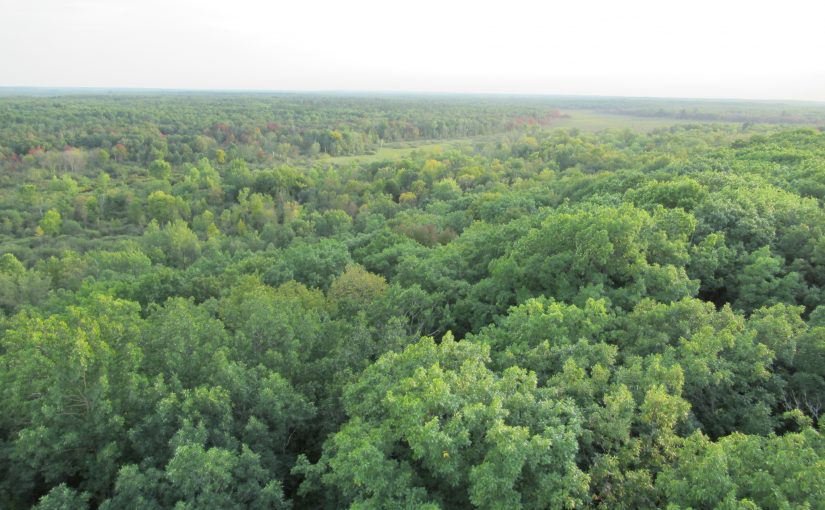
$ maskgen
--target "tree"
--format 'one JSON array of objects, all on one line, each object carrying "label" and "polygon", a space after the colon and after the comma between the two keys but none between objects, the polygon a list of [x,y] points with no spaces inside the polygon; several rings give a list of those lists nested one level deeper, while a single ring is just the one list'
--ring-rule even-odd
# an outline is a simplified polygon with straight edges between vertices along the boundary
[{"label": "tree", "polygon": [[387,291],[387,283],[383,277],[368,272],[360,266],[350,264],[346,267],[345,271],[333,280],[327,295],[328,299],[335,310],[344,317],[351,316],[364,309],[377,300],[382,298]]},{"label": "tree", "polygon": [[39,225],[45,235],[56,236],[60,231],[63,222],[60,213],[54,209],[49,209],[44,215]]},{"label": "tree", "polygon": [[727,306],[718,311],[713,304],[694,299],[685,299],[668,305],[644,299],[627,317],[625,331],[618,336],[622,353],[642,355],[660,354],[667,365],[678,365],[684,370],[685,396],[691,403],[693,412],[705,431],[713,436],[720,436],[737,430],[752,433],[767,433],[772,429],[771,410],[777,399],[770,370],[776,355],[768,346],[757,341],[760,325],[755,327]]},{"label": "tree", "polygon": [[20,307],[39,303],[45,296],[49,289],[49,282],[36,272],[27,270],[17,258],[9,252],[0,256],[0,310],[10,315],[17,311]]},{"label": "tree", "polygon": [[179,201],[176,197],[159,190],[151,193],[147,198],[147,209],[150,217],[162,224],[169,223],[180,218]]},{"label": "tree", "polygon": [[36,510],[83,510],[89,508],[89,494],[84,492],[80,493],[70,488],[65,484],[60,484],[49,492],[46,496],[42,497],[33,508]]},{"label": "tree", "polygon": [[156,179],[163,180],[168,180],[171,176],[171,167],[170,163],[159,159],[152,162],[149,168],[149,172],[152,177]]},{"label": "tree", "polygon": [[305,460],[295,470],[310,477],[301,490],[307,492],[315,481],[338,491],[343,499],[340,503],[365,507],[412,506],[419,508],[457,507],[504,508],[574,507],[583,503],[588,478],[575,466],[579,422],[577,410],[569,401],[555,400],[536,386],[536,376],[516,367],[497,374],[488,369],[489,348],[472,342],[455,342],[448,333],[439,345],[428,337],[398,353],[385,354],[345,391],[345,407],[350,420],[326,442],[321,460],[313,466]]},{"label": "tree", "polygon": [[821,472],[825,450],[821,434],[809,427],[800,432],[780,436],[751,436],[734,434],[714,443],[698,432],[689,438],[674,464],[667,467],[656,481],[656,485],[663,490],[664,503],[682,508],[807,508],[820,503],[825,490],[825,481]]},{"label": "tree", "polygon": [[163,508],[188,509],[286,509],[291,508],[284,496],[280,481],[271,479],[260,463],[260,457],[244,445],[238,452],[221,448],[207,448],[194,440],[177,446],[173,456],[163,470],[153,469],[141,470],[135,465],[127,465],[120,471],[113,496],[99,507],[104,510],[122,510],[136,508],[143,510],[159,510]]},{"label": "tree", "polygon": [[177,267],[185,267],[193,262],[199,257],[201,250],[201,244],[196,234],[190,230],[185,221],[178,220],[160,227],[154,219],[147,228],[141,240],[144,251],[153,261],[165,263]]},{"label": "tree", "polygon": [[25,500],[30,494],[45,493],[50,488],[65,482],[79,483],[79,489],[99,498],[107,491],[116,474],[117,467],[123,460],[128,443],[127,429],[151,402],[142,401],[141,380],[138,370],[141,354],[136,342],[140,329],[139,305],[96,294],[60,313],[46,317],[36,314],[19,314],[13,318],[3,336],[0,351],[0,382],[2,389],[0,428],[9,439],[1,455],[3,501]]},{"label": "tree", "polygon": [[661,210],[652,215],[628,205],[619,207],[589,206],[562,209],[549,214],[539,228],[534,228],[506,255],[491,263],[492,285],[497,288],[496,305],[509,304],[541,293],[563,301],[581,303],[589,297],[608,297],[614,305],[630,308],[645,295],[666,301],[694,295],[698,289],[698,283],[689,279],[682,265],[687,259],[687,240],[695,225],[683,213]]},{"label": "tree", "polygon": [[771,255],[770,249],[766,246],[744,257],[742,269],[733,277],[735,287],[738,291],[733,305],[747,312],[763,306],[774,304],[779,302],[792,303],[796,302],[796,297],[804,293],[805,286],[800,275],[795,272],[787,272],[781,259]]}]

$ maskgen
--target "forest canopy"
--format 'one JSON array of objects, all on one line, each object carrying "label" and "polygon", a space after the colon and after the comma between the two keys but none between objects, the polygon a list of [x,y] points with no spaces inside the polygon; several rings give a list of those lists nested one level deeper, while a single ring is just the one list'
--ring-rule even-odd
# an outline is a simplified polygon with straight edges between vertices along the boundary
[{"label": "forest canopy", "polygon": [[[825,136],[822,109],[769,104],[750,108],[728,103],[524,98],[282,95],[112,95],[0,97],[0,507],[14,509],[438,508],[825,509]],[[638,131],[621,127],[632,118],[656,119],[656,127]],[[577,124],[583,115],[606,125]]]}]

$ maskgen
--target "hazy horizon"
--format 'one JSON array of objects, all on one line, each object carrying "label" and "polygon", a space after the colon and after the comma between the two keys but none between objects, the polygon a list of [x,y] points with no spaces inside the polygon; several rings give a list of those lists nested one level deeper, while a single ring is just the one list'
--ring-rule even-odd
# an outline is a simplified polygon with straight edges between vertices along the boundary
[{"label": "hazy horizon", "polygon": [[504,8],[493,3],[425,1],[407,4],[359,0],[346,3],[280,4],[249,0],[227,3],[196,0],[127,2],[96,0],[0,1],[0,16],[9,21],[0,35],[0,86],[7,88],[117,89],[220,92],[450,94],[803,101],[825,102],[825,72],[819,26],[825,7],[811,1],[786,1],[781,8],[736,0],[729,2],[584,2],[556,5],[513,0]]},{"label": "hazy horizon", "polygon": [[262,89],[173,88],[141,87],[120,87],[26,86],[0,86],[0,96],[21,96],[25,97],[50,96],[59,97],[77,95],[119,94],[126,95],[156,94],[163,95],[207,95],[211,94],[242,95],[306,95],[354,97],[434,97],[447,98],[451,97],[519,99],[603,100],[608,101],[618,100],[649,101],[665,100],[678,102],[745,103],[771,103],[786,104],[795,103],[825,106],[825,100],[804,99],[713,97],[636,96],[518,93],[496,92],[457,92],[402,90],[334,90],[314,89],[292,90]]}]

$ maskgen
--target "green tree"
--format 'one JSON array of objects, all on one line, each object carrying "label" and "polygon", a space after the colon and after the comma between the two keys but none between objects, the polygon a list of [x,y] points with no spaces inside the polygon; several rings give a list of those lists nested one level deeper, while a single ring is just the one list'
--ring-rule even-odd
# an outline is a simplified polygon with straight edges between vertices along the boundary
[{"label": "green tree", "polygon": [[159,159],[152,162],[149,168],[149,172],[152,177],[156,179],[163,180],[168,180],[171,176],[171,164],[161,159]]},{"label": "green tree", "polygon": [[327,294],[328,299],[335,310],[343,316],[351,316],[364,309],[377,300],[381,299],[387,292],[387,283],[383,277],[371,273],[356,265],[348,265],[343,273],[334,279]]},{"label": "green tree", "polygon": [[689,438],[676,461],[661,474],[655,484],[663,490],[666,503],[678,508],[817,508],[821,503],[825,488],[825,480],[821,472],[825,451],[821,435],[815,430],[808,428],[801,432],[780,436],[753,436],[734,434],[714,443],[698,433]]},{"label": "green tree", "polygon": [[44,215],[39,225],[45,235],[53,236],[57,235],[60,231],[63,222],[60,213],[54,209],[49,209]]},{"label": "green tree", "polygon": [[147,210],[150,217],[162,224],[169,223],[180,218],[179,202],[177,198],[162,191],[158,190],[151,193],[147,198]]},{"label": "green tree", "polygon": [[37,510],[83,510],[89,508],[89,501],[90,497],[88,493],[79,493],[64,484],[60,484],[49,492],[46,496],[42,497],[33,508]]},{"label": "green tree", "polygon": [[139,305],[105,296],[92,296],[79,306],[71,306],[65,312],[44,317],[36,314],[20,314],[13,318],[3,336],[0,359],[2,391],[0,427],[10,439],[2,453],[3,501],[25,501],[28,495],[47,492],[49,488],[65,482],[79,483],[79,489],[99,498],[107,491],[128,448],[127,428],[150,402],[142,401],[141,378],[138,374],[141,352],[137,344],[140,328]]},{"label": "green tree", "polygon": [[482,508],[573,507],[583,504],[588,478],[575,465],[579,425],[577,409],[567,401],[551,399],[545,390],[537,389],[535,375],[514,367],[499,375],[488,369],[489,350],[480,344],[453,341],[448,333],[439,345],[427,337],[398,354],[387,354],[370,367],[346,390],[345,405],[349,420],[326,444],[320,462],[312,466],[305,461],[296,470],[310,476],[303,490],[309,489],[314,479],[341,495],[340,503],[364,507],[413,506],[420,508],[453,508],[475,506]]}]

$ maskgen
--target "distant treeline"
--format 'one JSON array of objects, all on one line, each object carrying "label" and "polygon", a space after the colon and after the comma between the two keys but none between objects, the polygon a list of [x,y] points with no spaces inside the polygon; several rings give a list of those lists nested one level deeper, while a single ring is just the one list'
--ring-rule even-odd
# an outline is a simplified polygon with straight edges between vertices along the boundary
[{"label": "distant treeline", "polygon": [[619,115],[672,119],[682,119],[706,122],[730,122],[754,124],[804,124],[818,126],[825,126],[825,103],[780,102],[766,101],[692,100],[609,98],[589,98],[576,100],[572,99],[561,103],[559,107],[589,109]]},{"label": "distant treeline", "polygon": [[362,154],[388,142],[459,138],[502,132],[533,125],[543,125],[562,115],[545,102],[467,99],[387,97],[380,98],[273,95],[185,95],[68,96],[49,98],[0,98],[0,161],[24,162],[52,168],[66,164],[67,151],[73,159],[115,159],[120,162],[147,163],[162,158],[172,163],[195,162],[204,155],[214,156],[221,150],[226,158],[262,162],[327,154],[331,156]]}]

